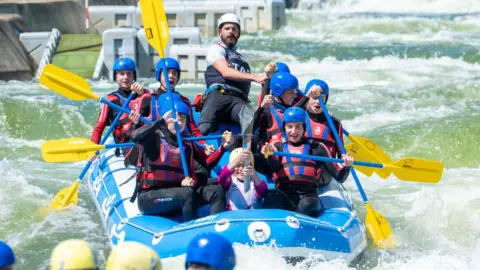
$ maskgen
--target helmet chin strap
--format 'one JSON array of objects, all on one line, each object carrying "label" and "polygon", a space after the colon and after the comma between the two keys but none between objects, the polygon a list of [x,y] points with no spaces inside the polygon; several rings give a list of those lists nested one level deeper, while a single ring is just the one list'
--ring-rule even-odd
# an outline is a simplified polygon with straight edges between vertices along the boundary
[{"label": "helmet chin strap", "polygon": [[275,98],[279,99],[282,104],[283,105],[287,106],[287,105],[281,97],[281,96]]}]

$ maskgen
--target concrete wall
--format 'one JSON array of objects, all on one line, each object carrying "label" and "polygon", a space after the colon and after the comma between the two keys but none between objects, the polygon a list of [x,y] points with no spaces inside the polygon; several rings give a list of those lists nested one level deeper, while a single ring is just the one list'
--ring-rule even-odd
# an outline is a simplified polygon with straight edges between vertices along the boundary
[{"label": "concrete wall", "polygon": [[0,48],[1,46],[0,55],[0,80],[30,80],[34,78],[36,67],[37,69],[35,62],[23,46],[17,35],[17,31],[21,29],[26,30],[25,24],[22,17],[18,15],[0,15]]},{"label": "concrete wall", "polygon": [[[200,1],[165,1],[165,10],[170,27],[198,27],[204,37],[217,35],[217,23],[219,18],[226,13],[235,13],[240,16],[242,31],[247,32],[256,32],[260,30],[267,30],[278,29],[286,24],[285,17],[285,5],[284,0],[247,0],[231,2],[222,0],[202,0]],[[120,27],[138,27],[143,25],[141,15],[141,11],[140,7],[135,5],[129,6],[99,6],[89,5],[89,11],[90,23],[101,33],[108,29]]]},{"label": "concrete wall", "polygon": [[40,32],[51,31],[52,28],[56,28],[61,32],[67,34],[72,34],[87,33],[85,26],[85,12],[84,5],[76,1],[57,0],[59,1],[51,0],[32,1],[10,0],[8,1],[4,0],[0,2],[0,14],[18,14],[24,17],[25,25],[33,32]]}]

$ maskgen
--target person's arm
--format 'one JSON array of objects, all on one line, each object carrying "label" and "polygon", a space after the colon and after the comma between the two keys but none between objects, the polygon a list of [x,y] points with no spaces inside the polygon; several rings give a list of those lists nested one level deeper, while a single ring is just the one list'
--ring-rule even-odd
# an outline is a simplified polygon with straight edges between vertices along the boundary
[{"label": "person's arm", "polygon": [[231,178],[234,171],[234,167],[232,170],[229,165],[225,165],[217,179],[217,180],[221,187],[222,186],[225,190],[229,190],[231,186],[232,182],[232,178]]},{"label": "person's arm", "polygon": [[225,79],[237,81],[254,81],[260,83],[265,79],[265,76],[257,75],[246,73],[241,72],[229,67],[226,58],[226,53],[225,48],[217,44],[210,46],[207,55],[207,60],[221,75]]},{"label": "person's arm", "polygon": [[217,165],[220,160],[222,156],[226,150],[223,146],[224,145],[221,146],[214,152],[211,155],[207,156],[204,150],[200,148],[197,144],[193,143],[192,144],[193,154],[193,158],[204,167],[210,170]]},{"label": "person's arm", "polygon": [[157,120],[151,125],[146,125],[132,132],[131,139],[133,142],[138,143],[142,145],[145,152],[150,160],[157,160],[160,155],[160,144],[158,140],[157,140],[159,136],[156,132],[161,126],[165,124],[165,120],[162,118]]},{"label": "person's arm", "polygon": [[272,127],[273,123],[273,120],[271,116],[270,110],[271,109],[267,108],[263,110],[263,113],[259,120],[258,126],[259,130],[258,136],[261,142],[267,142],[269,138],[268,133],[267,135],[267,130]]},{"label": "person's arm", "polygon": [[259,107],[255,112],[254,114],[254,118],[252,119],[255,119],[254,123],[253,130],[255,130],[258,128],[262,128],[262,124],[263,126],[266,122],[266,115],[270,115],[269,108],[264,109]]},{"label": "person's arm", "polygon": [[[280,157],[272,155],[267,158],[266,159],[263,153],[256,153],[255,155],[254,153],[254,158],[255,170],[265,175],[274,173],[278,171],[282,168]],[[278,151],[282,151],[283,148],[280,143],[278,143],[274,145],[280,150]]]},{"label": "person's arm", "polygon": [[305,96],[303,96],[295,105],[294,103],[294,107],[296,107],[305,108],[309,98]]},{"label": "person's arm", "polygon": [[229,67],[227,61],[224,59],[219,59],[214,62],[213,63],[213,67],[220,73],[222,77],[228,80],[239,81],[253,81],[259,83],[263,81],[264,77],[261,76],[248,73],[244,73],[236,70],[233,68]]},{"label": "person's arm", "polygon": [[[118,112],[113,110],[114,109],[110,109],[108,105],[102,103],[101,107],[97,121],[97,122],[92,132],[91,137],[91,141],[97,144],[100,143],[103,132],[106,126],[111,124],[112,121],[116,116]],[[121,104],[118,99],[112,98],[111,96],[107,96],[107,100],[117,105],[121,106]]]},{"label": "person's arm", "polygon": [[[139,111],[139,115],[144,117],[147,118],[150,116],[151,106],[151,96],[150,96],[148,91],[147,91],[143,93],[145,94],[143,95],[148,95],[148,97],[145,97],[142,101],[142,103]],[[145,125],[146,124],[141,121],[138,121],[137,124],[133,123],[130,126],[129,131],[130,137],[134,130],[135,130]]]},{"label": "person's arm", "polygon": [[268,187],[266,183],[260,179],[256,171],[253,174],[252,178],[254,182],[254,186],[256,198],[258,199],[262,199],[265,193],[268,189]]},{"label": "person's arm", "polygon": [[[340,121],[334,117],[332,117],[334,121],[334,124],[337,129],[338,134],[342,145],[346,145],[344,143],[344,138],[343,127]],[[338,143],[337,144],[337,150],[338,156],[341,156],[342,151],[341,150]]]},{"label": "person's arm", "polygon": [[[338,168],[334,163],[330,162],[316,162],[317,164],[328,171],[338,182],[342,183],[348,178],[350,170],[350,166],[341,167],[341,169],[339,165]],[[331,157],[330,153],[326,147],[322,144],[320,143],[313,149],[312,154],[316,156],[320,156]]]}]

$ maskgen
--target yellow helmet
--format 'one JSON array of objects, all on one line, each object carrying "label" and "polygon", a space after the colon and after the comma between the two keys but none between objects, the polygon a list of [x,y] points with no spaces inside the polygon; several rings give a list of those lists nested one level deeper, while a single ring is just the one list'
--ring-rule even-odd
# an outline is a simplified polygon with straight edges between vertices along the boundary
[{"label": "yellow helmet", "polygon": [[162,270],[161,265],[160,258],[156,252],[152,249],[140,243],[136,242],[122,242],[113,248],[108,258],[107,263],[106,270]]},{"label": "yellow helmet", "polygon": [[59,270],[94,269],[98,269],[97,259],[94,253],[87,242],[83,240],[71,239],[59,243],[53,250],[51,255],[50,266],[50,270]]},{"label": "yellow helmet", "polygon": [[[229,163],[233,162],[237,157],[244,149],[242,148],[237,148],[233,150],[230,154]],[[253,156],[250,151],[251,156],[252,166],[254,166],[254,160]]]}]

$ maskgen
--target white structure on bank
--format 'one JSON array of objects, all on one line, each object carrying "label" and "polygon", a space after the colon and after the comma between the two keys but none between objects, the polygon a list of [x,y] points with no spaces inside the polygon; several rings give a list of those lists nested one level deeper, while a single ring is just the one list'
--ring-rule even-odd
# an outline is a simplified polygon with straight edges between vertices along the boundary
[{"label": "white structure on bank", "polygon": [[[115,60],[121,57],[128,57],[134,60],[137,64],[138,77],[154,77],[155,65],[160,58],[158,54],[149,44],[145,36],[144,29],[128,28],[115,28],[106,30],[103,34],[103,45],[101,54],[98,60],[94,78],[98,78],[102,76],[108,76],[112,81],[112,67]],[[169,43],[166,45],[165,52],[166,57],[174,57],[178,59],[182,68],[182,78],[187,78],[194,79],[203,77],[203,73],[206,68],[206,51],[208,46],[201,46],[200,30],[197,28],[179,28],[170,28],[170,36]]]},{"label": "white structure on bank", "polygon": [[[233,1],[211,0],[203,0],[199,1],[165,1],[165,10],[170,27],[195,27],[199,28],[203,37],[211,36],[215,36],[217,32],[216,28],[218,19],[225,13],[236,13],[241,19],[241,29],[247,32],[255,32],[261,30],[274,30],[284,26],[286,22],[285,15],[285,5],[284,0],[251,0]],[[141,14],[141,10],[139,6],[88,6],[88,12],[90,21],[97,30],[101,33],[108,29],[122,27],[139,27],[142,25]]]}]

